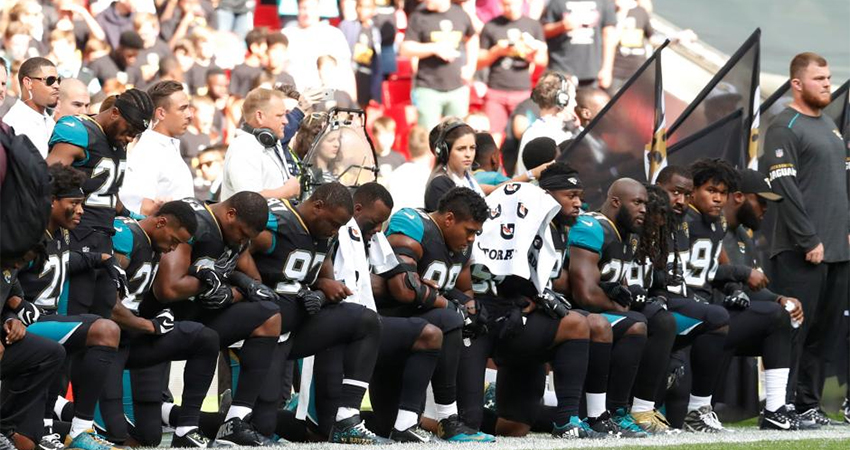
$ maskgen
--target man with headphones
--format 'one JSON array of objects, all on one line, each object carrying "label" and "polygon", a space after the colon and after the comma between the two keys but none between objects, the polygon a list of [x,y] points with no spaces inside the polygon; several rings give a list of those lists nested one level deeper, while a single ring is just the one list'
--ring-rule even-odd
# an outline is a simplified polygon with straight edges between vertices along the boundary
[{"label": "man with headphones", "polygon": [[280,140],[284,133],[284,127],[287,123],[285,101],[285,94],[277,90],[258,88],[251,91],[245,99],[242,108],[244,123],[236,132],[228,148],[225,160],[221,196],[222,201],[241,191],[251,191],[260,193],[263,197],[270,198],[287,199],[295,197],[299,194],[300,188],[298,180],[289,174],[283,149],[280,144]]},{"label": "man with headphones", "polygon": [[540,78],[537,84],[532,91],[531,100],[541,108],[540,116],[525,132],[520,143],[515,174],[525,173],[529,169],[522,163],[522,154],[527,143],[538,137],[550,137],[558,144],[573,137],[577,122],[574,112],[576,91],[575,84],[570,77],[559,72],[547,71]]}]

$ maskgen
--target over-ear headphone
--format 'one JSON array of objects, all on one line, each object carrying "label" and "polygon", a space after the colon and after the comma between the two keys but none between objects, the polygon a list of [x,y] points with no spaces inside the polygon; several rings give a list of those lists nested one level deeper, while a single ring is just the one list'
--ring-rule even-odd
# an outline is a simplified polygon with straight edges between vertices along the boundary
[{"label": "over-ear headphone", "polygon": [[264,148],[272,148],[276,147],[278,140],[271,129],[267,128],[255,128],[244,122],[241,129],[246,132],[251,133]]},{"label": "over-ear headphone", "polygon": [[467,125],[462,121],[453,121],[444,125],[435,143],[435,148],[436,164],[447,164],[450,152],[451,149],[446,141],[447,135],[452,131],[462,126]]},{"label": "over-ear headphone", "polygon": [[570,102],[569,87],[569,83],[565,76],[559,72],[554,72],[560,81],[560,85],[559,89],[555,92],[554,101],[555,105],[560,108],[566,108]]}]

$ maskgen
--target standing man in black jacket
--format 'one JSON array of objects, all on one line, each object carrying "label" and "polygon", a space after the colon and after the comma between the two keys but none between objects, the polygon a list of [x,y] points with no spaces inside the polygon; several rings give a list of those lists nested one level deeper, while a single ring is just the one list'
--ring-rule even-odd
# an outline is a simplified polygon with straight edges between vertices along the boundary
[{"label": "standing man in black jacket", "polygon": [[804,419],[812,419],[823,425],[831,422],[819,408],[825,378],[824,359],[831,345],[839,340],[833,334],[840,310],[847,303],[850,218],[850,205],[847,192],[847,150],[835,123],[821,111],[830,101],[830,71],[826,59],[814,53],[801,53],[792,60],[790,67],[791,89],[795,100],[771,122],[765,137],[764,155],[760,162],[761,171],[767,174],[774,192],[783,196],[785,200],[777,205],[778,219],[772,231],[771,248],[771,277],[774,290],[800,299],[807,319],[799,330],[793,350],[789,395]]}]

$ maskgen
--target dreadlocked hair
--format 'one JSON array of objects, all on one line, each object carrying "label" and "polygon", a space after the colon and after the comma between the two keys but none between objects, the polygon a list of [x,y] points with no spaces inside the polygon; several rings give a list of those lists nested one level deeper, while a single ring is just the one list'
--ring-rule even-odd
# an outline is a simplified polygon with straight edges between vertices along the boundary
[{"label": "dreadlocked hair", "polygon": [[653,268],[661,270],[665,269],[669,252],[669,237],[675,232],[676,224],[667,192],[661,186],[645,184],[648,196],[646,207],[646,214],[635,257],[635,261],[651,261]]}]

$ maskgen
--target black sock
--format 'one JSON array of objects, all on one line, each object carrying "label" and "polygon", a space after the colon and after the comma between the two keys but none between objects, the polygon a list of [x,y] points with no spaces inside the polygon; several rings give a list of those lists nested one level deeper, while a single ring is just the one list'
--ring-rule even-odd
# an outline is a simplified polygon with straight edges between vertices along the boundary
[{"label": "black sock", "polygon": [[271,436],[275,430],[275,425],[277,418],[277,411],[281,401],[280,389],[281,385],[281,374],[286,357],[288,353],[288,347],[286,343],[280,343],[275,346],[275,352],[267,375],[265,381],[265,386],[257,398],[251,416],[251,423],[254,427],[256,431],[265,436]]},{"label": "black sock", "polygon": [[345,407],[359,409],[375,366],[380,346],[380,320],[375,312],[367,309],[363,312],[358,320],[354,341],[346,346],[343,362],[343,383],[340,400],[340,406]]},{"label": "black sock", "polygon": [[90,346],[73,360],[71,371],[71,377],[73,385],[75,404],[75,417],[85,420],[93,420],[95,407],[104,385],[108,370],[115,359],[117,352],[116,348],[103,346]]},{"label": "black sock", "polygon": [[240,373],[232,404],[253,408],[267,375],[272,360],[271,356],[277,343],[278,336],[271,337],[252,337],[245,340],[240,353]]},{"label": "black sock", "polygon": [[585,339],[575,339],[565,341],[557,346],[554,351],[554,357],[551,364],[554,372],[554,382],[558,405],[555,423],[559,425],[565,425],[572,416],[578,416],[580,398],[586,375],[588,362],[589,341]]},{"label": "black sock", "polygon": [[693,380],[691,392],[694,396],[706,397],[712,395],[723,366],[722,363],[725,357],[724,343],[726,338],[726,333],[708,332],[696,338],[691,349],[691,363]]},{"label": "black sock", "polygon": [[399,403],[399,409],[410,411],[418,411],[421,403],[422,394],[425,392],[434,372],[440,354],[440,350],[421,350],[412,352],[407,359],[403,370],[402,381]]},{"label": "black sock", "polygon": [[219,342],[217,334],[209,328],[203,328],[194,340],[192,357],[187,360],[183,376],[184,387],[182,401],[182,412],[175,426],[198,426],[200,409],[214,375],[218,360]]},{"label": "black sock", "polygon": [[612,347],[612,343],[596,342],[590,341],[589,348],[588,366],[584,389],[586,393],[603,393],[607,392],[607,388],[610,366]]},{"label": "black sock", "polygon": [[664,312],[658,312],[648,321],[647,332],[648,337],[642,355],[632,391],[634,396],[643,400],[654,401],[667,377],[670,356],[676,337],[676,322],[672,314]]},{"label": "black sock", "polygon": [[222,413],[213,413],[201,412],[199,420],[199,428],[203,435],[211,439],[215,437],[226,416],[226,412]]},{"label": "black sock", "polygon": [[611,359],[613,361],[610,372],[607,400],[609,409],[613,411],[619,408],[627,407],[632,387],[634,383],[640,361],[647,339],[646,335],[640,334],[625,334],[613,345]]},{"label": "black sock", "polygon": [[462,329],[455,329],[444,334],[443,345],[431,380],[435,404],[448,405],[456,401],[456,381],[462,346]]}]

